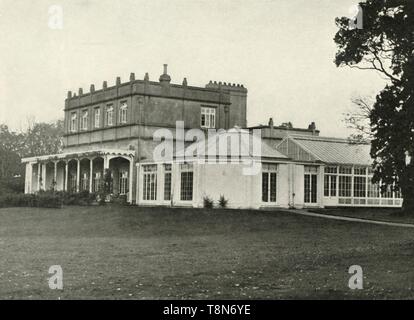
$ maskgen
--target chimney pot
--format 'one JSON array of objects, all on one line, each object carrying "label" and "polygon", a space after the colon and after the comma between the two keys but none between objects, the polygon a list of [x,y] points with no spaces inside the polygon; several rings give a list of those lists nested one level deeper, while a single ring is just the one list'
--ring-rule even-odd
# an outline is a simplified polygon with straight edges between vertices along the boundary
[{"label": "chimney pot", "polygon": [[95,88],[94,84],[91,84],[90,87],[90,91],[92,94],[95,90]]},{"label": "chimney pot", "polygon": [[72,91],[68,91],[67,96],[69,100],[72,96]]}]

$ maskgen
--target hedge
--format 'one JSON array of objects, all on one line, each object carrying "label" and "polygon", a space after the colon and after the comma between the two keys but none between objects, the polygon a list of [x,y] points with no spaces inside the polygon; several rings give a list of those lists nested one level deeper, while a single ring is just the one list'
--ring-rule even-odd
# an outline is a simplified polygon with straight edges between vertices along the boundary
[{"label": "hedge", "polygon": [[42,191],[35,194],[10,193],[8,194],[0,194],[0,207],[35,207],[56,208],[60,208],[64,205],[91,205],[96,199],[96,195],[88,192],[83,192],[75,193],[47,191]]}]

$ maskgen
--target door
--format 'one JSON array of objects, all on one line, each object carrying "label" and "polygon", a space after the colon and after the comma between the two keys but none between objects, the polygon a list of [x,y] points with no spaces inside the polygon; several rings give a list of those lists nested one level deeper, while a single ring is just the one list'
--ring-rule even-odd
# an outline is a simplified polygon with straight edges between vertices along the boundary
[{"label": "door", "polygon": [[305,167],[304,180],[304,203],[307,204],[316,204],[317,202],[317,190],[318,186],[317,185],[318,183],[317,178],[318,176],[317,171],[317,167],[313,167],[307,166]]}]

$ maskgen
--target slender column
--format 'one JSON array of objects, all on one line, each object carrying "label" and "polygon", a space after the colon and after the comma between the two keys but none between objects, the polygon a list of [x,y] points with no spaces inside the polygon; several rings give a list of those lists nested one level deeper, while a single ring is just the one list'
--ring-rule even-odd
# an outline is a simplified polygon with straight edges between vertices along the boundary
[{"label": "slender column", "polygon": [[77,159],[77,169],[76,184],[76,191],[79,192],[80,190],[80,159]]},{"label": "slender column", "polygon": [[54,165],[54,187],[57,191],[57,163],[55,160]]},{"label": "slender column", "polygon": [[140,185],[139,187],[140,181],[140,167],[138,162],[136,165],[136,193],[135,191],[136,204],[139,204],[140,202]]},{"label": "slender column", "polygon": [[133,196],[133,182],[134,164],[134,160],[132,156],[130,160],[129,177],[129,186],[128,201],[131,205],[132,204]]},{"label": "slender column", "polygon": [[47,163],[44,163],[42,166],[42,190],[46,190],[47,188],[47,184],[46,186],[47,180],[46,181],[47,177]]},{"label": "slender column", "polygon": [[105,175],[105,170],[108,169],[109,169],[109,160],[107,155],[105,155],[104,158],[104,173]]},{"label": "slender column", "polygon": [[91,194],[93,190],[92,189],[93,183],[92,185],[93,175],[93,158],[90,158],[90,168],[89,183],[89,191]]},{"label": "slender column", "polygon": [[40,187],[41,173],[41,163],[39,162],[37,163],[38,167],[37,180],[37,191],[40,191]]},{"label": "slender column", "polygon": [[66,159],[65,164],[65,170],[64,185],[64,191],[66,191],[67,193],[68,189],[68,172],[69,174],[68,169],[68,162]]},{"label": "slender column", "polygon": [[33,163],[30,163],[29,170],[28,191],[28,193],[32,193],[33,191],[33,180],[32,182],[33,176]]},{"label": "slender column", "polygon": [[26,194],[31,193],[32,185],[31,187],[32,179],[32,163],[26,163],[25,180],[25,192]]}]

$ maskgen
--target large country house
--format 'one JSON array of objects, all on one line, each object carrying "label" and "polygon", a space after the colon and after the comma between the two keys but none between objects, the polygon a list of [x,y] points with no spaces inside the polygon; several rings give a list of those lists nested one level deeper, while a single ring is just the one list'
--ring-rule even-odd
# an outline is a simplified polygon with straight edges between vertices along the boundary
[{"label": "large country house", "polygon": [[[274,126],[272,118],[266,126],[247,127],[246,117],[247,101],[247,89],[242,85],[210,81],[205,87],[189,86],[185,78],[180,85],[172,83],[165,64],[164,71],[157,81],[150,81],[147,73],[142,81],[135,78],[132,72],[129,81],[123,84],[118,76],[115,86],[108,86],[104,80],[102,89],[98,90],[92,85],[86,94],[80,88],[77,95],[69,91],[65,101],[64,116],[65,129],[63,153],[22,159],[26,164],[25,193],[33,193],[51,188],[73,192],[85,190],[96,193],[102,184],[104,173],[109,172],[112,177],[112,194],[126,196],[128,202],[140,205],[188,206],[203,207],[203,198],[208,197],[216,201],[223,195],[228,201],[229,207],[236,208],[353,206],[402,206],[401,195],[391,187],[382,193],[378,185],[372,183],[371,159],[369,155],[370,144],[354,144],[345,139],[321,137],[313,122],[306,129],[294,128],[290,125]],[[172,155],[161,159],[154,156],[156,150],[165,140],[156,139],[157,133],[171,131]],[[194,130],[205,133],[206,139],[186,139],[187,135],[193,136]],[[214,134],[207,134],[213,129],[223,129]],[[234,143],[239,153],[234,156]],[[177,127],[177,123],[182,123],[182,127]]]}]

